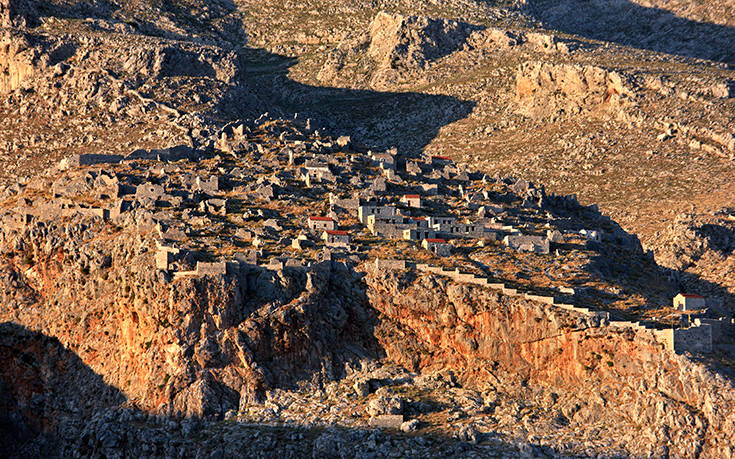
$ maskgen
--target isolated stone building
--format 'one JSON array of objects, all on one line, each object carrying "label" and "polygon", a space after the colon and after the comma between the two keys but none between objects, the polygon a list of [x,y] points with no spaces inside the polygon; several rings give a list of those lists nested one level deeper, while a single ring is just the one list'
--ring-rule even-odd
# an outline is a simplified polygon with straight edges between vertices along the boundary
[{"label": "isolated stone building", "polygon": [[673,299],[673,307],[678,310],[682,311],[686,311],[703,309],[706,307],[706,303],[705,298],[699,295],[695,294],[679,293]]}]

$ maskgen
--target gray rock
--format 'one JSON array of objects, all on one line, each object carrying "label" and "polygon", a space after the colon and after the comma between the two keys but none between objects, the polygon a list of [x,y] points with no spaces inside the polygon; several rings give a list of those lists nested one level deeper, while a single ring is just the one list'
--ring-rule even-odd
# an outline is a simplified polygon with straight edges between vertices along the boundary
[{"label": "gray rock", "polygon": [[385,395],[381,395],[371,400],[368,404],[368,413],[372,416],[376,416],[386,414],[401,414],[404,409],[404,404],[402,398]]},{"label": "gray rock", "polygon": [[400,430],[405,433],[413,432],[417,430],[420,424],[420,422],[416,419],[412,419],[402,423],[400,426]]}]

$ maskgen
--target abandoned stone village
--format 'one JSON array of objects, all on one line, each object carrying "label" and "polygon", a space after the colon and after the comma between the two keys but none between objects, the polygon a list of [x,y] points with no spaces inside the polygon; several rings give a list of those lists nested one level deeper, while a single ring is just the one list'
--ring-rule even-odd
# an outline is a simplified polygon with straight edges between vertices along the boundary
[{"label": "abandoned stone village", "polygon": [[735,458],[735,19],[735,1],[435,0],[169,0],[0,0],[0,387],[0,457],[291,458]]},{"label": "abandoned stone village", "polygon": [[[608,288],[584,282],[586,265],[594,252],[638,257],[645,269],[660,270],[640,248],[640,243],[592,207],[581,206],[574,196],[556,196],[522,179],[489,177],[442,156],[403,157],[394,149],[375,153],[352,143],[349,137],[331,139],[304,130],[296,124],[262,117],[254,122],[229,124],[203,152],[183,147],[149,151],[139,150],[127,155],[84,154],[65,158],[44,179],[15,184],[1,191],[6,205],[0,237],[6,243],[27,231],[73,219],[90,220],[152,237],[151,262],[173,282],[184,277],[228,275],[245,270],[305,269],[317,263],[342,263],[351,266],[370,265],[383,270],[418,270],[437,274],[592,317],[600,327],[621,327],[647,333],[669,350],[703,353],[712,352],[713,343],[734,332],[733,319],[709,316],[706,299],[694,293],[664,290],[661,303],[631,308],[625,295],[618,295],[618,301],[600,300],[587,292]],[[523,266],[523,271],[510,276],[501,267],[508,264]],[[279,141],[260,141],[267,136]]]}]

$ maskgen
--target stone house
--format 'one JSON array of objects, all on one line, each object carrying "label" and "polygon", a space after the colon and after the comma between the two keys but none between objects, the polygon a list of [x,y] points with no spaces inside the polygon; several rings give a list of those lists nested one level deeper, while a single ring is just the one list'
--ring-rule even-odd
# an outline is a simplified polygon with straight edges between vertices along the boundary
[{"label": "stone house", "polygon": [[318,175],[322,175],[331,174],[331,171],[328,165],[320,162],[312,161],[306,161],[305,168],[309,174]]},{"label": "stone house", "polygon": [[328,247],[349,247],[350,238],[346,231],[336,230],[327,230],[323,232],[322,237]]},{"label": "stone house", "polygon": [[407,217],[407,218],[406,222],[415,225],[419,228],[429,228],[429,224],[428,220],[424,217]]},{"label": "stone house", "polygon": [[310,230],[336,230],[336,222],[332,218],[328,217],[314,216],[310,216],[308,219],[308,226]]},{"label": "stone house", "polygon": [[306,161],[305,166],[306,171],[303,175],[305,181],[309,180],[306,186],[310,186],[312,182],[328,182],[332,183],[336,181],[336,178],[327,164],[313,161]]},{"label": "stone house", "polygon": [[695,294],[679,293],[673,299],[673,307],[678,310],[682,311],[686,311],[702,309],[706,308],[706,303],[705,298],[699,295]]},{"label": "stone house", "polygon": [[437,225],[452,225],[456,221],[454,217],[444,216],[428,216],[429,226],[438,231]]},{"label": "stone house", "polygon": [[415,230],[425,232],[429,230],[428,223],[424,218],[407,217],[399,215],[388,217],[378,217],[374,215],[370,215],[367,219],[367,225],[372,235],[393,239],[405,239],[405,230]]},{"label": "stone house", "polygon": [[408,205],[410,207],[420,208],[421,206],[421,199],[420,195],[410,194],[406,194],[408,195],[404,195],[401,199],[401,203]]},{"label": "stone house", "polygon": [[450,223],[439,223],[434,225],[433,229],[439,233],[443,234],[446,237],[462,237],[481,238],[485,237],[485,229],[484,225],[477,223],[465,223],[454,222]]},{"label": "stone house", "polygon": [[549,240],[545,237],[540,236],[522,235],[507,235],[503,240],[503,244],[520,252],[531,252],[543,254],[548,254],[550,250]]},{"label": "stone house", "polygon": [[367,220],[368,216],[373,215],[378,218],[383,218],[395,216],[397,212],[397,208],[390,206],[377,206],[366,205],[358,207],[358,220],[363,224],[367,225]]},{"label": "stone house", "polygon": [[368,215],[365,223],[366,225],[373,235],[378,235],[391,238],[394,237],[396,232],[402,234],[404,216],[386,216],[384,217],[376,215]]},{"label": "stone house", "polygon": [[426,228],[410,228],[403,230],[403,240],[415,240],[417,241],[427,239],[436,239],[436,233],[434,230]]},{"label": "stone house", "polygon": [[451,255],[451,251],[452,247],[447,241],[443,239],[433,238],[427,238],[422,241],[422,247],[427,250],[431,251],[439,256],[447,256]]},{"label": "stone house", "polygon": [[330,206],[335,207],[339,207],[345,209],[351,210],[355,210],[359,207],[360,203],[359,197],[345,198],[341,198],[334,194],[334,193],[329,192],[329,200]]}]

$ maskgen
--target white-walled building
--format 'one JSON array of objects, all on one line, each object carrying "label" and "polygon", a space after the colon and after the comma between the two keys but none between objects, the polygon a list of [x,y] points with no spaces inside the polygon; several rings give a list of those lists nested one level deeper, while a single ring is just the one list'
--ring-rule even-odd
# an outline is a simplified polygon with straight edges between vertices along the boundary
[{"label": "white-walled building", "polygon": [[406,194],[408,195],[404,195],[401,199],[401,203],[405,204],[411,207],[420,208],[421,206],[421,199],[420,195],[412,194]]},{"label": "white-walled building", "polygon": [[705,298],[699,295],[695,294],[679,293],[673,299],[673,306],[676,310],[685,311],[703,309],[706,307],[706,303]]}]

